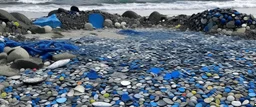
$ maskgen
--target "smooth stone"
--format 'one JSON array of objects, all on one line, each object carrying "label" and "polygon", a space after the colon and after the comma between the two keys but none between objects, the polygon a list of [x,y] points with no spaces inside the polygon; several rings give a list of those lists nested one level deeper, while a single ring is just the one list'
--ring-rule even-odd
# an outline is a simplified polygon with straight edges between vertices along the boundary
[{"label": "smooth stone", "polygon": [[25,78],[23,81],[24,83],[29,84],[34,84],[43,82],[46,78],[40,77],[35,77],[33,78]]},{"label": "smooth stone", "polygon": [[47,26],[42,27],[44,28],[46,33],[48,33],[52,32],[52,27],[47,25]]},{"label": "smooth stone", "polygon": [[204,102],[207,103],[211,103],[214,99],[215,98],[210,98],[212,97],[204,99]]},{"label": "smooth stone", "polygon": [[14,49],[12,52],[11,51],[7,57],[7,62],[10,62],[18,59],[29,58],[29,56],[28,52],[24,49],[20,47],[16,47],[12,49]]},{"label": "smooth stone", "polygon": [[121,83],[123,86],[127,86],[131,84],[131,82],[129,81],[121,81]]},{"label": "smooth stone", "polygon": [[6,23],[4,22],[2,22],[1,25],[1,27],[5,28],[6,27]]},{"label": "smooth stone", "polygon": [[5,85],[1,84],[0,85],[0,91],[2,91],[5,87]]},{"label": "smooth stone", "polygon": [[128,24],[125,22],[121,22],[121,26],[126,26]]},{"label": "smooth stone", "polygon": [[174,104],[174,103],[171,99],[167,98],[163,98],[163,102],[164,101],[168,104]]},{"label": "smooth stone", "polygon": [[207,23],[207,19],[202,18],[201,21],[202,24],[206,24]]},{"label": "smooth stone", "polygon": [[158,106],[165,106],[166,104],[166,102],[162,100],[160,100],[157,102]]},{"label": "smooth stone", "polygon": [[105,27],[113,27],[113,22],[109,19],[105,19],[104,24]]},{"label": "smooth stone", "polygon": [[52,56],[52,58],[55,62],[56,61],[64,59],[71,59],[76,58],[76,55],[75,55],[68,53],[60,53],[62,54],[57,54]]},{"label": "smooth stone", "polygon": [[86,23],[84,26],[85,30],[93,30],[94,28],[92,24],[90,23]]},{"label": "smooth stone", "polygon": [[242,105],[240,101],[232,101],[231,103],[233,106],[240,107]]},{"label": "smooth stone", "polygon": [[71,97],[74,96],[74,90],[72,88],[67,94],[67,96]]},{"label": "smooth stone", "polygon": [[0,53],[0,64],[6,64],[7,62],[7,54],[3,52],[4,53]]},{"label": "smooth stone", "polygon": [[0,75],[5,76],[9,76],[7,77],[11,76],[14,76],[19,74],[18,71],[18,70],[13,69],[8,66],[4,65],[0,65],[0,69],[1,67],[0,71]]},{"label": "smooth stone", "polygon": [[244,100],[242,104],[243,105],[249,104],[249,100]]},{"label": "smooth stone", "polygon": [[133,11],[128,10],[130,11],[125,11],[122,15],[122,17],[126,17],[136,19],[141,17],[136,13]]},{"label": "smooth stone", "polygon": [[246,28],[237,28],[236,32],[240,34],[244,34],[246,30]]},{"label": "smooth stone", "polygon": [[67,98],[59,98],[55,100],[59,103],[63,103],[67,101]]},{"label": "smooth stone", "polygon": [[121,24],[119,22],[115,22],[115,24],[114,24],[116,28],[121,28]]},{"label": "smooth stone", "polygon": [[246,24],[242,24],[242,27],[245,28],[246,28],[247,25]]},{"label": "smooth stone", "polygon": [[227,28],[232,29],[236,27],[235,24],[235,22],[233,21],[229,21],[226,25]]},{"label": "smooth stone", "polygon": [[81,92],[79,93],[84,93],[85,92],[85,88],[81,85],[77,85],[74,89],[76,91]]},{"label": "smooth stone", "polygon": [[11,65],[12,68],[20,69],[23,68],[27,68],[34,69],[34,68],[38,69],[44,66],[43,65],[42,59],[38,58],[21,58],[23,59],[18,59],[14,61]]},{"label": "smooth stone", "polygon": [[233,96],[228,96],[227,99],[229,101],[234,101],[235,99],[235,97]]},{"label": "smooth stone", "polygon": [[16,80],[21,78],[21,76],[19,75],[15,75],[17,76],[13,76],[9,77],[9,79],[13,79]]},{"label": "smooth stone", "polygon": [[95,102],[91,104],[95,107],[111,107],[112,105],[112,104],[104,102]]}]

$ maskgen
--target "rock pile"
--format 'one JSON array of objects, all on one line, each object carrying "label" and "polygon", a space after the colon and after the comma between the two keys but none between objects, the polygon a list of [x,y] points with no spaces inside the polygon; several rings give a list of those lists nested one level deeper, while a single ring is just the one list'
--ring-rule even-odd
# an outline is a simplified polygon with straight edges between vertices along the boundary
[{"label": "rock pile", "polygon": [[207,10],[201,13],[193,14],[186,22],[187,27],[191,30],[208,32],[213,33],[221,33],[229,35],[245,35],[246,31],[253,30],[255,29],[256,24],[256,20],[253,15],[250,15],[244,14],[232,9],[225,9],[215,8],[217,9]]}]

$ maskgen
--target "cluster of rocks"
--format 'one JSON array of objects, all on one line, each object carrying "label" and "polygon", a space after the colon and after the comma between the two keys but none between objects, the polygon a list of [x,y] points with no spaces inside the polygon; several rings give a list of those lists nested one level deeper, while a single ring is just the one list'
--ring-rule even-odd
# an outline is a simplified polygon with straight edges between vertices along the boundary
[{"label": "cluster of rocks", "polygon": [[188,19],[186,23],[187,27],[191,30],[199,31],[203,31],[209,33],[220,33],[228,35],[237,35],[246,36],[246,34],[247,32],[255,30],[256,22],[256,17],[255,19],[253,15],[250,15],[244,14],[232,9],[225,9],[215,8],[217,9],[207,10],[205,11],[200,13],[194,14]]},{"label": "cluster of rocks", "polygon": [[16,12],[8,13],[7,11],[0,9],[0,35],[8,36],[13,35],[29,34],[34,33],[45,33],[51,31],[51,28],[47,27],[49,26],[44,27],[33,25],[32,21],[24,15],[20,13]]}]

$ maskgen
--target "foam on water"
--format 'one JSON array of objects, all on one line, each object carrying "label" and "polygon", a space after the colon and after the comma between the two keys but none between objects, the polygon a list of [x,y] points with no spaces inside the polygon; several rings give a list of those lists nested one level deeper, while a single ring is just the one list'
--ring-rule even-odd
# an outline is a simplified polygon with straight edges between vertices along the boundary
[{"label": "foam on water", "polygon": [[[131,3],[113,4],[109,4],[93,5],[82,5],[78,7],[82,10],[90,10],[94,9],[105,10],[181,10],[200,9],[209,9],[218,7],[221,8],[252,8],[256,7],[256,0],[237,0],[233,1],[223,1],[225,2],[219,1],[180,1],[169,3]],[[1,5],[0,8],[1,9],[7,10],[11,12],[17,11],[24,12],[48,12],[50,11],[61,7],[65,9],[69,9],[71,5],[63,4],[62,5],[56,4],[18,4],[12,5],[8,4],[10,5]],[[37,3],[51,1],[49,0],[36,0],[32,1],[28,0],[19,0],[25,2]]]}]

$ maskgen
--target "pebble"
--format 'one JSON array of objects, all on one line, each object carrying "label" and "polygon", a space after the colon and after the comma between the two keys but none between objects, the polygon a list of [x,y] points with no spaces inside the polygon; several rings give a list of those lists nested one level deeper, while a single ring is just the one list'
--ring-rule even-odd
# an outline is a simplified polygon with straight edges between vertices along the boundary
[{"label": "pebble", "polygon": [[171,99],[167,98],[163,98],[163,102],[164,101],[168,104],[174,104],[174,103]]},{"label": "pebble", "polygon": [[242,105],[240,101],[232,101],[232,103],[231,104],[236,107],[240,107]]},{"label": "pebble", "polygon": [[91,104],[95,107],[111,107],[112,105],[112,104],[104,102],[94,102]]},{"label": "pebble", "polygon": [[211,103],[214,99],[215,98],[210,98],[212,97],[204,99],[204,102],[207,103]]},{"label": "pebble", "polygon": [[235,99],[235,97],[230,95],[230,96],[227,97],[227,100],[230,101],[234,101]]},{"label": "pebble", "polygon": [[121,81],[121,83],[123,86],[127,86],[131,84],[131,82],[129,81]]},{"label": "pebble", "polygon": [[79,93],[84,93],[85,92],[85,88],[81,85],[77,85],[74,89],[76,91],[81,92]]},{"label": "pebble", "polygon": [[55,100],[59,103],[63,103],[67,101],[67,98],[59,98]]}]

